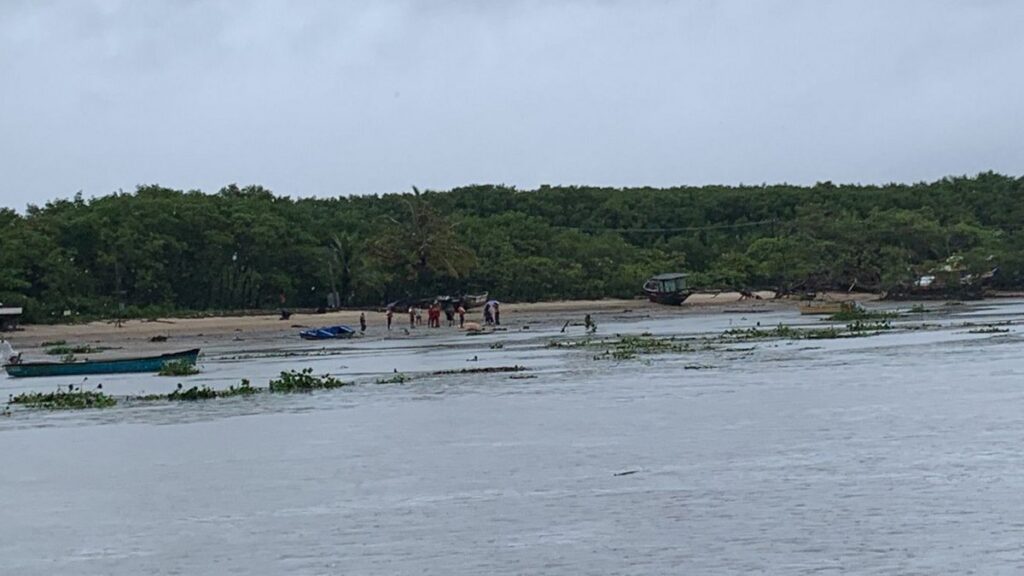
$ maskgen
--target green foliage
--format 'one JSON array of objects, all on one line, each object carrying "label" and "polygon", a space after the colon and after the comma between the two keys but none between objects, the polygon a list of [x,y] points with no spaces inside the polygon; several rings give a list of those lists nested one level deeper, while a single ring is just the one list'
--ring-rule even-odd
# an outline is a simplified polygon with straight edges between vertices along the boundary
[{"label": "green foliage", "polygon": [[607,349],[593,358],[598,359],[628,360],[642,355],[691,352],[694,348],[689,343],[677,341],[674,337],[664,338],[658,338],[650,336],[624,336],[620,339],[604,343],[608,345]]},{"label": "green foliage", "polygon": [[723,334],[726,338],[740,341],[770,339],[786,339],[790,340],[807,339],[827,339],[844,337],[844,333],[838,329],[833,327],[820,329],[800,329],[781,324],[773,328],[763,328],[755,327],[730,329]]},{"label": "green foliage", "polygon": [[192,401],[212,399],[218,397],[218,392],[206,386],[194,386],[187,389],[178,389],[167,396],[168,400]]},{"label": "green foliage", "polygon": [[847,330],[852,333],[863,332],[875,332],[885,330],[891,330],[892,326],[888,320],[877,321],[865,320],[859,319],[847,325]]},{"label": "green foliage", "polygon": [[403,373],[396,373],[390,377],[384,378],[378,378],[376,381],[377,384],[402,384],[407,382],[411,380],[411,377]]},{"label": "green foliage", "polygon": [[255,394],[261,391],[260,389],[253,387],[248,379],[242,379],[238,388],[233,385],[226,390],[220,392],[220,397],[243,396],[247,396]]},{"label": "green foliage", "polygon": [[880,320],[885,320],[898,317],[899,313],[884,311],[873,311],[856,307],[849,307],[827,317],[829,321],[846,322],[857,321]]},{"label": "green foliage", "polygon": [[993,287],[1024,289],[1024,179],[985,173],[924,183],[877,186],[721,186],[619,189],[565,186],[526,191],[500,186],[471,186],[448,191],[314,199],[279,198],[260,186],[227,186],[214,195],[147,186],[98,198],[57,200],[21,213],[0,209],[0,302],[25,308],[26,322],[53,322],[100,317],[143,317],[193,311],[275,308],[284,292],[287,308],[322,307],[333,290],[350,306],[377,306],[399,297],[485,291],[500,299],[521,301],[635,296],[645,278],[654,273],[683,269],[698,288],[846,289],[852,286],[879,291],[909,287],[915,278],[957,257],[968,275],[999,268]]},{"label": "green foliage", "polygon": [[55,410],[72,410],[94,408],[105,408],[117,405],[117,400],[101,392],[91,391],[85,391],[78,389],[66,391],[61,390],[47,393],[32,392],[19,394],[11,398],[9,403],[28,407]]},{"label": "green foliage", "polygon": [[1002,328],[995,326],[986,326],[978,328],[970,329],[968,332],[972,334],[984,334],[1007,333],[1011,331],[1007,328]]},{"label": "green foliage", "polygon": [[332,389],[350,385],[351,383],[342,381],[329,375],[315,376],[311,368],[306,368],[299,371],[290,371],[282,372],[279,378],[269,381],[269,391],[276,393],[310,392],[315,390]]},{"label": "green foliage", "polygon": [[806,328],[796,328],[781,324],[771,328],[764,328],[756,327],[731,329],[722,334],[725,340],[747,341],[754,340],[805,340],[847,338],[873,335],[892,328],[888,320],[878,321],[871,321],[857,320],[847,325],[844,330],[834,327],[816,329]]},{"label": "green foliage", "polygon": [[133,398],[136,400],[147,401],[159,400],[178,401],[193,401],[240,396],[249,396],[265,390],[252,387],[249,380],[243,379],[238,387],[233,385],[224,390],[215,390],[207,386],[194,386],[184,390],[179,383],[178,390],[166,395],[151,395]]},{"label": "green foliage", "polygon": [[471,374],[494,373],[515,372],[519,372],[527,370],[527,368],[523,366],[516,365],[512,366],[485,367],[481,368],[470,368],[451,370],[446,370],[436,371],[431,374],[435,375],[458,375]]},{"label": "green foliage", "polygon": [[173,361],[165,362],[161,367],[158,374],[161,376],[188,376],[198,374],[199,370],[194,363],[184,360],[175,360]]}]

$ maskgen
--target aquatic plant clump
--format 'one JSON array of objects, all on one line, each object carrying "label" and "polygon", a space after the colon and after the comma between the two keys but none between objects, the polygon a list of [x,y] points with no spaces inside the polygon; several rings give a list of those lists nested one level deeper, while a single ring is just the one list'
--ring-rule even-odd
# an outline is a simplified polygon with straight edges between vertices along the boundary
[{"label": "aquatic plant clump", "polygon": [[411,377],[403,373],[397,373],[387,378],[380,378],[376,380],[376,384],[402,384],[411,380]]},{"label": "aquatic plant clump", "polygon": [[586,338],[581,340],[565,341],[549,341],[546,347],[551,348],[573,349],[584,348],[603,350],[593,357],[597,360],[609,359],[620,360],[631,359],[641,355],[668,353],[683,353],[692,352],[698,349],[692,342],[681,340],[676,337],[658,338],[646,332],[637,336],[631,335],[623,336],[617,339],[600,339]]},{"label": "aquatic plant clump", "polygon": [[1007,333],[1011,331],[1007,328],[1002,328],[995,326],[988,326],[984,327],[971,329],[970,328],[969,333],[974,334],[984,334]]},{"label": "aquatic plant clump", "polygon": [[179,383],[178,389],[168,394],[152,394],[128,398],[134,401],[191,401],[240,396],[247,396],[267,391],[267,389],[252,387],[248,379],[243,379],[238,387],[233,385],[224,390],[216,390],[206,386],[194,386],[184,390]]},{"label": "aquatic plant clump", "polygon": [[858,320],[847,325],[847,329],[851,332],[874,332],[886,330],[891,330],[892,326],[889,321],[877,321],[873,322],[869,321]]},{"label": "aquatic plant clump", "polygon": [[524,366],[515,365],[513,366],[506,366],[475,368],[469,368],[454,370],[446,370],[436,371],[431,374],[435,375],[455,375],[470,374],[493,373],[518,372],[525,371],[528,369]]},{"label": "aquatic plant clump", "polygon": [[219,397],[246,396],[252,395],[264,391],[263,389],[252,387],[250,381],[247,379],[242,379],[238,387],[230,386],[227,390],[223,390],[218,392]]},{"label": "aquatic plant clump", "polygon": [[571,349],[588,347],[594,345],[595,342],[600,344],[606,341],[602,340],[593,340],[588,338],[581,340],[571,340],[565,341],[551,340],[546,345],[547,348],[552,348]]},{"label": "aquatic plant clump", "polygon": [[20,405],[33,408],[56,410],[70,410],[114,407],[117,403],[116,399],[101,392],[93,391],[75,390],[71,391],[60,391],[45,393],[24,393],[14,396],[9,400],[9,404]]},{"label": "aquatic plant clump", "polygon": [[639,336],[625,336],[616,341],[604,342],[610,346],[603,352],[593,357],[598,360],[604,359],[623,360],[633,359],[641,355],[645,355],[669,353],[686,353],[694,350],[690,343],[677,341],[674,337],[666,338],[658,338],[643,335]]},{"label": "aquatic plant clump", "polygon": [[174,361],[165,362],[158,373],[161,376],[191,376],[199,373],[199,369],[192,363],[185,360],[176,360]]},{"label": "aquatic plant clump", "polygon": [[847,326],[845,330],[834,327],[815,329],[800,329],[780,324],[776,327],[767,329],[758,327],[729,329],[723,334],[723,338],[738,341],[779,339],[792,340],[798,340],[831,339],[870,336],[891,328],[888,322],[880,322],[870,323],[856,322]]},{"label": "aquatic plant clump", "polygon": [[835,313],[828,317],[829,321],[844,322],[873,320],[883,320],[895,318],[899,316],[897,312],[879,311],[873,311],[855,307],[853,308],[846,308]]},{"label": "aquatic plant clump", "polygon": [[314,376],[312,368],[307,368],[300,371],[287,371],[281,372],[280,377],[269,382],[269,391],[275,393],[309,392],[309,391],[339,388],[352,384],[333,377],[328,374],[320,376]]},{"label": "aquatic plant clump", "polygon": [[167,400],[193,401],[217,398],[219,396],[218,392],[204,385],[200,387],[194,386],[187,389],[179,389],[167,396]]}]

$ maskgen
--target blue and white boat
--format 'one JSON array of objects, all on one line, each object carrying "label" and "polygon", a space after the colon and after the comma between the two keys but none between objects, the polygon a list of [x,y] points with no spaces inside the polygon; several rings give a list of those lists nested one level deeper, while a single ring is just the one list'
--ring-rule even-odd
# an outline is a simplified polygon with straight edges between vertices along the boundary
[{"label": "blue and white boat", "polygon": [[312,340],[343,339],[350,338],[355,334],[355,330],[349,326],[341,325],[336,325],[306,330],[299,332],[301,339]]}]

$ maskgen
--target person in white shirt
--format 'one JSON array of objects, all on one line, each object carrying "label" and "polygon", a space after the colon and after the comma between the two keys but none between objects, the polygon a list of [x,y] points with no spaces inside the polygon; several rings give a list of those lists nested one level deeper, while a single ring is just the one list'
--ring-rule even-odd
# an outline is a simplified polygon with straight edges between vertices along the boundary
[{"label": "person in white shirt", "polygon": [[5,364],[13,364],[20,360],[20,355],[16,353],[10,343],[4,339],[0,339],[0,363]]}]

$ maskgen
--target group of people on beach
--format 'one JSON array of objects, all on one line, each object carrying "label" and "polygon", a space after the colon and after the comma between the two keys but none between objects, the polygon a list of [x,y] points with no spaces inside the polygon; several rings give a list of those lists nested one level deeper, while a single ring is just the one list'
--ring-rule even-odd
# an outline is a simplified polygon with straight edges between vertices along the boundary
[{"label": "group of people on beach", "polygon": [[[457,319],[459,329],[467,328],[466,316],[467,312],[465,307],[462,303],[448,304],[442,305],[440,301],[435,301],[426,308],[427,318],[427,328],[441,328],[441,314],[444,313],[448,327],[454,327]],[[495,326],[500,325],[500,313],[498,301],[489,301],[484,308],[484,323],[488,326]],[[423,325],[423,310],[411,304],[408,309],[409,327],[413,329]],[[389,306],[386,311],[387,330],[391,330],[393,325],[395,310]],[[361,330],[365,331],[364,317],[360,317]]]}]

